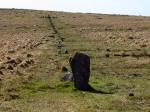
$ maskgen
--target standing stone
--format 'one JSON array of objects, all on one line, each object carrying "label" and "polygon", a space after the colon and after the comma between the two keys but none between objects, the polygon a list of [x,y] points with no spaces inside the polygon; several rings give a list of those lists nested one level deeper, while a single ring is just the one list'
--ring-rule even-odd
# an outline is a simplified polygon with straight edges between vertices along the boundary
[{"label": "standing stone", "polygon": [[88,84],[90,76],[90,57],[88,55],[81,53],[76,53],[74,57],[69,60],[70,61],[70,65],[72,70],[74,81],[75,88],[80,89],[78,90],[89,91],[94,91],[94,89]]}]

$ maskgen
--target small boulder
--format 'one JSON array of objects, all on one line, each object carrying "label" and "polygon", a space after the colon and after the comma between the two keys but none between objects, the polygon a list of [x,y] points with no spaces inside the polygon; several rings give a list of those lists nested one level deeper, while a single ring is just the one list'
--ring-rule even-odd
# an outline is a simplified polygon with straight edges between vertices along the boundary
[{"label": "small boulder", "polygon": [[68,54],[68,50],[66,48],[62,47],[59,52],[59,54]]},{"label": "small boulder", "polygon": [[33,64],[34,62],[34,60],[33,59],[30,59],[26,60],[26,63],[29,64]]},{"label": "small boulder", "polygon": [[98,48],[96,49],[99,51],[102,49]]},{"label": "small boulder", "polygon": [[17,93],[12,93],[9,95],[10,99],[11,100],[18,99],[19,98],[19,94]]},{"label": "small boulder", "polygon": [[24,68],[28,67],[28,64],[24,62],[20,64],[20,67]]},{"label": "small boulder", "polygon": [[110,49],[106,49],[107,53],[108,52],[112,51]]},{"label": "small boulder", "polygon": [[48,35],[48,37],[56,38],[55,37],[54,35]]},{"label": "small boulder", "polygon": [[5,63],[8,64],[16,64],[16,61],[13,59],[9,60]]},{"label": "small boulder", "polygon": [[68,72],[68,70],[64,65],[62,68],[62,72]]},{"label": "small boulder", "polygon": [[2,71],[0,71],[0,75],[4,75]]},{"label": "small boulder", "polygon": [[132,31],[130,30],[134,30],[131,28],[127,28],[127,30]]},{"label": "small boulder", "polygon": [[13,67],[11,65],[7,65],[7,69],[12,70],[13,70]]},{"label": "small boulder", "polygon": [[73,74],[69,72],[65,72],[63,78],[62,76],[61,81],[71,81],[72,83],[73,79]]},{"label": "small boulder", "polygon": [[105,55],[108,59],[110,56],[109,54],[105,54]]},{"label": "small boulder", "polygon": [[11,65],[15,67],[17,66],[17,63],[15,59],[10,59],[12,60],[9,60],[5,63]]},{"label": "small boulder", "polygon": [[142,44],[142,45],[139,46],[141,47],[147,47],[147,45],[146,44]]},{"label": "small boulder", "polygon": [[6,69],[5,66],[0,66],[1,71],[2,69]]},{"label": "small boulder", "polygon": [[33,29],[31,30],[35,32],[36,30],[37,29]]},{"label": "small boulder", "polygon": [[15,50],[14,49],[10,49],[9,48],[8,53],[15,53]]},{"label": "small boulder", "polygon": [[6,56],[7,60],[11,60],[11,57],[8,56],[7,58]]},{"label": "small boulder", "polygon": [[133,40],[134,38],[135,37],[129,36],[128,39]]},{"label": "small boulder", "polygon": [[15,60],[17,65],[18,64],[19,64],[23,61],[19,58],[16,58]]},{"label": "small boulder", "polygon": [[33,25],[35,27],[38,25]]},{"label": "small boulder", "polygon": [[129,93],[129,96],[132,96],[130,97],[134,96],[134,93]]},{"label": "small boulder", "polygon": [[28,59],[29,58],[32,57],[32,54],[27,54]]}]

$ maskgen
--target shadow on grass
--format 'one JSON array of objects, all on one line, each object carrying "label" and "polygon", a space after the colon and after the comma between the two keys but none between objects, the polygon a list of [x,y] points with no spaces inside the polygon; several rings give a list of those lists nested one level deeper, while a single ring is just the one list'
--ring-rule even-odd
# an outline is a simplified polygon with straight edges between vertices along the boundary
[{"label": "shadow on grass", "polygon": [[75,87],[73,83],[74,82],[62,82],[64,83],[57,84],[54,89],[55,91],[70,92],[76,92],[74,91],[82,92],[82,91],[91,93],[102,94],[112,94],[116,93],[119,88],[117,88],[119,87],[115,85],[111,83],[112,84],[108,83],[107,84],[102,86],[101,84],[99,87],[99,84],[97,84],[94,86],[92,87],[89,83],[87,89],[85,90],[80,89],[76,88]]},{"label": "shadow on grass", "polygon": [[83,91],[91,93],[102,94],[114,94],[116,91],[109,89],[107,91],[105,90],[98,90],[94,88],[90,85],[88,85],[88,90],[81,90],[79,91]]}]

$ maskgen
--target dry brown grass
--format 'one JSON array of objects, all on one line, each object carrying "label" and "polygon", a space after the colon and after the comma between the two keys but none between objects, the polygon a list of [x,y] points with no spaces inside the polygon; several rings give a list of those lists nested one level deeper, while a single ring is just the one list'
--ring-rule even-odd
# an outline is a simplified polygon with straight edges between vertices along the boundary
[{"label": "dry brown grass", "polygon": [[[149,51],[150,45],[150,18],[141,16],[137,17],[133,16],[109,15],[95,14],[86,14],[76,13],[76,14],[61,12],[54,12],[23,10],[0,10],[0,63],[0,70],[3,74],[0,73],[0,111],[5,112],[138,112],[149,112],[150,108],[150,99],[149,95],[150,79],[149,73],[150,65],[150,49]],[[65,66],[69,68],[68,60],[76,51],[87,53],[91,58],[91,77],[90,82],[93,87],[99,90],[107,91],[114,94],[97,94],[78,91],[74,88],[72,83],[68,82],[61,82],[60,79],[62,76],[61,67]],[[60,37],[52,28],[49,22],[48,13],[52,18],[53,23],[63,39],[64,39],[63,43],[69,54],[60,51],[63,50],[57,46],[60,42]],[[16,63],[7,63],[13,59]],[[22,62],[17,62],[19,58]],[[130,96],[131,93],[134,96]]]}]

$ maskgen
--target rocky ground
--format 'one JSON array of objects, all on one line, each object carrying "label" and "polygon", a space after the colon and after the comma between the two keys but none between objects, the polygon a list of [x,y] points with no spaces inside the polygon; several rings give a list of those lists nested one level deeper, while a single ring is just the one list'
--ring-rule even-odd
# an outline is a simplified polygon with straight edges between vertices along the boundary
[{"label": "rocky ground", "polygon": [[[62,12],[35,11],[29,10],[1,9],[0,12],[0,77],[0,112],[138,112],[149,112],[150,108],[150,63],[150,17],[119,15],[86,14],[76,13],[75,14]],[[68,62],[69,57],[74,55],[75,52],[82,52],[89,55],[91,59],[91,75],[90,84],[97,90],[105,91],[111,94],[100,94],[84,92],[79,91],[74,88],[72,83],[68,81],[62,81],[61,79],[63,76],[62,68],[66,67],[70,69]]]}]

